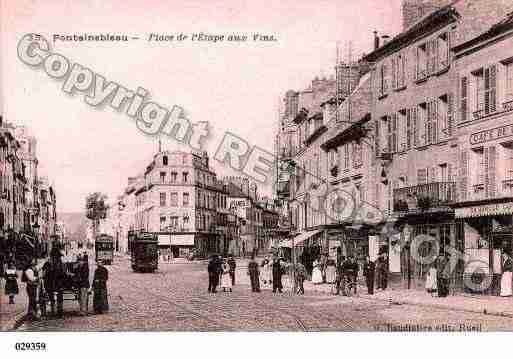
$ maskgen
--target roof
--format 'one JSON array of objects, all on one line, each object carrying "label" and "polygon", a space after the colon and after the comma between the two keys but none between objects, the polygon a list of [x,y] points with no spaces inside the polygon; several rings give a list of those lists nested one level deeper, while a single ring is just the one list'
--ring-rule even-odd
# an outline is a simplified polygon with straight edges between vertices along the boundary
[{"label": "roof", "polygon": [[366,135],[366,131],[362,131],[362,126],[369,122],[371,118],[371,114],[367,113],[364,117],[349,126],[348,127],[346,122],[341,123],[337,126],[332,129],[329,134],[329,139],[320,146],[326,151],[350,140],[354,140],[361,137]]},{"label": "roof", "polygon": [[513,11],[505,16],[502,20],[497,23],[492,25],[488,30],[477,36],[473,38],[454,47],[453,49],[455,52],[459,52],[472,46],[492,38],[513,29]]},{"label": "roof", "polygon": [[458,12],[454,9],[453,4],[450,4],[430,13],[403,32],[402,32],[385,44],[362,58],[366,61],[374,62],[387,55],[400,49],[402,46],[407,44],[416,38],[423,34],[434,30],[437,26],[455,21],[459,18]]}]

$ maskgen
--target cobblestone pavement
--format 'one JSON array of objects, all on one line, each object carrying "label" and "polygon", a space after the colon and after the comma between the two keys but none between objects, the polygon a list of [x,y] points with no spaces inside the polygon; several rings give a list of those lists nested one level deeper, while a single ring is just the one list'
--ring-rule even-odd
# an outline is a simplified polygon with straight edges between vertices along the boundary
[{"label": "cobblestone pavement", "polygon": [[443,330],[458,330],[462,324],[468,329],[488,331],[513,329],[513,319],[469,313],[418,307],[409,305],[395,305],[371,299],[338,297],[312,293],[300,297],[287,294],[273,294],[268,288],[259,293],[252,293],[246,284],[235,285],[232,293],[219,292],[213,295],[207,292],[208,281],[205,262],[161,264],[157,273],[133,273],[126,258],[120,258],[109,268],[110,274],[109,289],[110,313],[102,315],[77,316],[78,302],[65,302],[66,316],[62,319],[50,319],[24,324],[17,330],[26,331],[138,331],[142,330],[171,331],[352,331],[387,330],[390,326],[407,326],[423,329],[438,327]]}]

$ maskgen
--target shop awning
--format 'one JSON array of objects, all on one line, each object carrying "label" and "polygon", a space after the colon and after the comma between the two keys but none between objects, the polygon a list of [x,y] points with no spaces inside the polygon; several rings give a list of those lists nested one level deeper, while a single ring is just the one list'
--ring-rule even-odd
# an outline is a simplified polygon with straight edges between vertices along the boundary
[{"label": "shop awning", "polygon": [[294,242],[294,246],[300,246],[306,240],[321,232],[321,230],[313,230],[315,231],[311,231],[303,232],[297,236],[292,240],[292,239],[285,241],[280,244],[280,247],[291,248],[292,248],[292,242]]},{"label": "shop awning", "polygon": [[194,234],[182,234],[180,235],[171,235],[171,245],[191,246],[195,245],[194,244]]},{"label": "shop awning", "polygon": [[466,218],[487,216],[508,215],[513,215],[513,202],[507,202],[505,203],[499,203],[480,205],[464,207],[455,209],[455,218]]}]

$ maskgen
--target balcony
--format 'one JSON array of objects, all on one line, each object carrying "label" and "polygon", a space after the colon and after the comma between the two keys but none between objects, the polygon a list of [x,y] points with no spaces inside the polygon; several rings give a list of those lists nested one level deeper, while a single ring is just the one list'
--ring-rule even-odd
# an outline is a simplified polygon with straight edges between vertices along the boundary
[{"label": "balcony", "polygon": [[456,182],[434,182],[432,183],[422,184],[415,186],[407,187],[394,190],[393,196],[394,200],[394,212],[421,212],[433,210],[442,210],[447,209],[449,205],[455,202],[456,190]]}]

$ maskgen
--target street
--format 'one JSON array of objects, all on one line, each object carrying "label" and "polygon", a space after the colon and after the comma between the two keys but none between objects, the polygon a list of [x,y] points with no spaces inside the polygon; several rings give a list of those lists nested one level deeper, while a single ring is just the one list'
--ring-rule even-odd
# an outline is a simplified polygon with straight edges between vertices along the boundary
[{"label": "street", "polygon": [[[18,331],[334,331],[413,330],[458,330],[463,325],[467,331],[492,331],[511,330],[513,323],[511,318],[409,305],[396,305],[374,299],[364,294],[355,298],[337,297],[306,292],[306,296],[291,296],[287,293],[274,295],[269,288],[253,294],[247,284],[236,284],[232,293],[219,291],[215,295],[207,292],[208,280],[205,262],[190,262],[160,263],[158,273],[132,273],[129,259],[117,256],[114,264],[108,267],[110,273],[109,286],[110,313],[102,315],[77,316],[78,303],[73,301],[65,302],[65,317],[61,319],[46,319],[21,325]],[[246,268],[239,268],[237,276],[244,276]],[[92,296],[88,307],[92,309]]]}]

